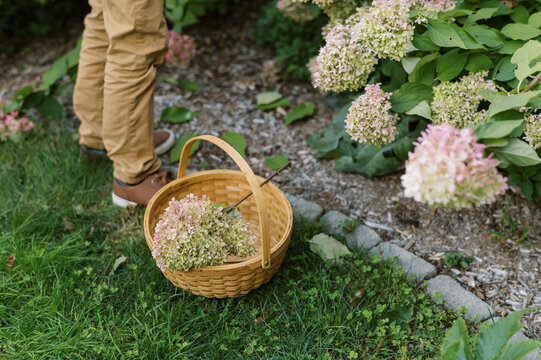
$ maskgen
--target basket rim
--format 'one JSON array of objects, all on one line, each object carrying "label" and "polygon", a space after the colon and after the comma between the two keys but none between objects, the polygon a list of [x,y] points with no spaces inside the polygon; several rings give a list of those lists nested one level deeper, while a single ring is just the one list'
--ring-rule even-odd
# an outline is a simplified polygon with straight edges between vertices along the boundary
[{"label": "basket rim", "polygon": [[[193,180],[202,177],[206,177],[209,175],[232,175],[245,177],[244,172],[237,170],[221,169],[202,171],[187,175],[181,178],[177,178],[164,186],[155,194],[147,206],[144,215],[144,231],[147,242],[147,245],[154,244],[153,238],[150,229],[150,215],[155,203],[160,196],[168,191],[172,186],[189,180]],[[209,272],[239,269],[253,264],[258,262],[261,263],[263,253],[258,256],[253,257],[241,262],[224,265],[213,265],[196,268],[193,268],[187,271],[175,270],[167,270],[165,271],[176,273],[192,273]],[[277,243],[270,249],[271,255],[283,246],[288,244],[289,242],[293,224],[293,214],[290,202],[282,191],[270,181],[264,186],[270,186],[284,201],[287,207],[288,219],[289,219],[286,230]],[[266,180],[259,176],[255,175],[256,179],[260,181]]]}]

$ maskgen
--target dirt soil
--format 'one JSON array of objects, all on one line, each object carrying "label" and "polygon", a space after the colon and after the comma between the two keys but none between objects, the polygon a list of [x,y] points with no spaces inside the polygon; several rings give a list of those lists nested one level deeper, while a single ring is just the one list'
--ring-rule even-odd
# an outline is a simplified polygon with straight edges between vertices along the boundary
[{"label": "dirt soil", "polygon": [[[250,36],[262,2],[241,3],[226,16],[207,17],[198,25],[187,29],[186,33],[195,37],[198,44],[198,55],[187,70],[165,64],[160,70],[156,93],[155,115],[157,119],[163,109],[171,105],[183,106],[198,112],[199,116],[191,122],[177,125],[161,122],[156,126],[172,128],[178,135],[186,133],[221,135],[226,131],[236,131],[243,135],[247,143],[247,160],[258,175],[267,176],[272,172],[264,163],[265,158],[281,153],[287,155],[294,165],[275,180],[283,190],[301,195],[324,206],[326,210],[336,209],[354,218],[365,220],[372,226],[376,226],[383,238],[404,247],[436,265],[440,272],[451,275],[464,286],[493,306],[498,317],[526,307],[541,307],[541,205],[523,198],[518,189],[512,189],[495,203],[469,210],[432,209],[404,196],[399,174],[368,179],[358,174],[340,173],[333,170],[334,161],[315,159],[315,151],[306,145],[306,138],[328,126],[334,113],[324,102],[322,95],[309,84],[288,82],[274,83],[266,80],[264,63],[273,60],[272,53],[254,43]],[[76,41],[77,36],[66,43],[53,40],[31,44],[31,51],[9,56],[0,54],[0,97],[8,97],[24,85],[38,85],[42,74],[60,53],[69,49]],[[316,115],[312,118],[287,127],[284,123],[286,110],[281,109],[265,112],[257,111],[255,98],[258,93],[276,88],[295,105],[308,101],[316,102]],[[235,168],[216,147],[203,144],[191,163],[191,171],[209,168]],[[525,318],[525,334],[541,340],[541,311],[534,311]],[[457,252],[474,258],[468,269],[450,268],[445,264],[445,253]],[[198,82],[202,91],[188,92],[162,80],[171,77]],[[71,97],[69,93],[62,100],[75,127],[76,120],[71,107]],[[163,156],[164,167],[175,172],[176,164],[170,165],[168,156]]]}]

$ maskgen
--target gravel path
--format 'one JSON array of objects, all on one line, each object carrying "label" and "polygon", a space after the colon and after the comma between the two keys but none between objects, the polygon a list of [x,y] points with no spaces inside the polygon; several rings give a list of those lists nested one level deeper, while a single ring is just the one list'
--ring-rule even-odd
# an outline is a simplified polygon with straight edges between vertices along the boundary
[{"label": "gravel path", "polygon": [[[253,22],[257,15],[257,4],[238,5],[249,9],[236,11],[228,17],[208,21],[186,31],[195,37],[199,46],[197,58],[187,71],[167,65],[160,70],[159,78],[173,77],[197,82],[203,90],[191,93],[164,82],[157,84],[155,113],[157,117],[165,107],[175,105],[184,106],[201,114],[189,123],[174,125],[162,122],[158,125],[172,128],[177,134],[192,133],[220,135],[227,131],[240,132],[248,142],[247,159],[256,173],[265,176],[271,173],[263,159],[280,153],[286,154],[294,166],[278,177],[277,182],[283,190],[298,194],[329,209],[336,209],[352,217],[381,225],[380,233],[384,239],[392,241],[436,265],[440,272],[453,277],[492,306],[500,316],[525,307],[541,306],[541,206],[525,199],[514,189],[496,203],[470,210],[459,211],[429,208],[404,197],[399,174],[369,179],[360,175],[334,172],[332,160],[319,160],[314,157],[315,151],[306,145],[305,138],[329,125],[334,112],[325,105],[321,95],[309,85],[286,82],[279,84],[267,82],[263,75],[263,63],[272,59],[272,54],[252,42],[250,35]],[[39,84],[39,77],[61,49],[61,44],[50,46],[37,46],[32,56],[23,55],[15,59],[1,58],[0,95],[11,94],[23,84]],[[298,122],[291,126],[284,126],[285,113],[283,109],[266,112],[257,111],[255,100],[257,93],[276,88],[295,105],[307,101],[316,102],[316,114],[311,120]],[[217,148],[203,144],[192,161],[192,169],[235,167]],[[476,259],[467,270],[449,269],[444,263],[444,254],[456,251]],[[531,312],[524,322],[527,336],[541,339],[541,311]],[[72,118],[70,95],[63,99]],[[528,228],[529,234],[523,243],[516,242]],[[513,231],[504,219],[512,221],[518,230]],[[503,236],[491,236],[490,232],[501,232]],[[168,156],[162,158],[168,168]],[[22,61],[33,66],[21,66]]]}]

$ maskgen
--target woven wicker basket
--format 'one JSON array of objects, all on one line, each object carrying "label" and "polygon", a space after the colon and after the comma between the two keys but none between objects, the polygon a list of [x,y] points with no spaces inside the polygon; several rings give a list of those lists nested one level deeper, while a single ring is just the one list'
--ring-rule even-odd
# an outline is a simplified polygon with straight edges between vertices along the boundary
[{"label": "woven wicker basket", "polygon": [[[256,245],[259,249],[257,254],[243,259],[236,263],[225,263],[221,265],[196,268],[186,271],[163,271],[164,276],[178,287],[198,295],[217,298],[233,297],[250,292],[269,281],[278,270],[285,256],[290,240],[293,220],[291,206],[282,192],[270,182],[262,187],[258,186],[264,179],[255,175],[240,154],[231,146],[222,140],[212,136],[204,135],[190,139],[184,146],[179,163],[178,178],[165,186],[153,197],[146,209],[144,220],[144,227],[147,244],[152,252],[154,247],[153,234],[159,217],[167,206],[172,197],[179,199],[191,193],[197,196],[206,195],[211,201],[231,206],[252,190],[254,194],[237,207],[244,219],[253,224],[257,234]],[[213,170],[200,172],[185,176],[191,146],[198,140],[204,140],[216,144],[231,157],[242,171],[230,170]]]}]

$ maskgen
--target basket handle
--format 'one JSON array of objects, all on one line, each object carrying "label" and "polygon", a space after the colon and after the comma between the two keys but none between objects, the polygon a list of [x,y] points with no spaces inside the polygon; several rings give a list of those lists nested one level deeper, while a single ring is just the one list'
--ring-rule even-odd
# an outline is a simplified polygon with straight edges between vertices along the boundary
[{"label": "basket handle", "polygon": [[252,190],[259,216],[260,228],[260,232],[262,240],[262,257],[261,266],[264,268],[269,268],[271,264],[270,247],[270,239],[267,208],[264,201],[263,193],[255,176],[251,168],[240,154],[230,145],[221,139],[210,135],[200,135],[187,141],[183,148],[180,158],[177,179],[186,176],[187,165],[191,148],[194,143],[199,140],[204,140],[214,144],[222,149],[236,164],[244,174]]}]

